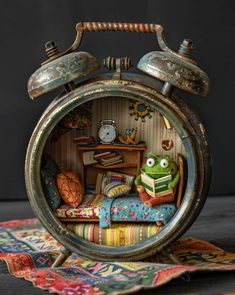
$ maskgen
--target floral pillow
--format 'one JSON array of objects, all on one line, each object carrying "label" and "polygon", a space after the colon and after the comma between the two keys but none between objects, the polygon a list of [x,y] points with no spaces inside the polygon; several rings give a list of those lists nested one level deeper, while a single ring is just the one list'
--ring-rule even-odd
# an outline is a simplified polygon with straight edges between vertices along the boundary
[{"label": "floral pillow", "polygon": [[82,201],[84,197],[85,192],[83,187],[80,182],[78,176],[73,171],[65,170],[61,170],[61,173],[58,174],[56,178],[58,188],[62,198],[66,204],[74,208],[77,208]]},{"label": "floral pillow", "polygon": [[52,210],[55,210],[60,206],[61,202],[61,197],[57,187],[55,175],[49,170],[44,168],[42,168],[41,171],[41,181],[44,193]]}]

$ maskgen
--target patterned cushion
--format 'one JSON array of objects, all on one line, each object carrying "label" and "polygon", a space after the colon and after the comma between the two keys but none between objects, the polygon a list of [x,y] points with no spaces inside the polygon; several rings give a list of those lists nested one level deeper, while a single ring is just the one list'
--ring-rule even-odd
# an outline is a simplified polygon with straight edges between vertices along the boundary
[{"label": "patterned cushion", "polygon": [[132,224],[128,223],[115,224],[111,227],[107,229],[100,228],[98,224],[92,223],[77,223],[75,224],[67,224],[67,228],[73,232],[80,237],[94,243],[100,244],[101,245],[118,247],[119,246],[129,246],[137,243],[148,238],[157,233],[161,231],[162,227],[155,224]]},{"label": "patterned cushion", "polygon": [[114,198],[120,196],[122,196],[130,192],[131,188],[131,187],[126,184],[119,183],[115,181],[113,182],[111,182],[105,186],[104,191],[104,195],[108,197],[109,198]]},{"label": "patterned cushion", "polygon": [[61,197],[56,184],[56,179],[54,174],[49,170],[45,169],[41,169],[41,182],[46,199],[47,198],[49,205],[53,211],[54,210],[55,210],[60,206],[61,202]]},{"label": "patterned cushion", "polygon": [[74,208],[78,207],[81,202],[82,202],[84,195],[84,189],[81,184],[77,175],[72,171],[63,170],[58,174],[56,178],[57,180],[57,185],[60,192],[62,198],[66,204]]},{"label": "patterned cushion", "polygon": [[50,155],[46,154],[44,154],[42,158],[42,169],[49,171],[51,174],[52,175],[56,176],[60,171],[59,167],[58,166],[54,160],[52,159]]}]

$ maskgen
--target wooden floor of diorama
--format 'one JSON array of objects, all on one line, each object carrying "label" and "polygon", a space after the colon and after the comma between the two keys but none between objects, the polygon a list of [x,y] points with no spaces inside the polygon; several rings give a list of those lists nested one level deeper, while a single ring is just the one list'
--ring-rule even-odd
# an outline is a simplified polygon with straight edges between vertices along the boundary
[{"label": "wooden floor of diorama", "polygon": [[[214,197],[209,197],[199,217],[187,233],[185,233],[184,237],[192,237],[208,241],[228,251],[235,252],[235,216],[234,212],[235,204],[235,196],[218,196]],[[188,276],[184,276],[177,279],[173,280],[164,286],[151,290],[145,290],[135,293],[144,295],[151,294],[226,294],[224,293],[234,294],[235,288],[235,272],[200,272],[198,273],[193,273]],[[22,279],[18,279],[9,275],[5,264],[0,264],[0,294],[3,295],[46,295],[48,292],[33,287],[31,283]],[[26,201],[20,201],[16,202],[0,202],[0,221],[15,219],[28,218],[35,216],[28,202]]]}]

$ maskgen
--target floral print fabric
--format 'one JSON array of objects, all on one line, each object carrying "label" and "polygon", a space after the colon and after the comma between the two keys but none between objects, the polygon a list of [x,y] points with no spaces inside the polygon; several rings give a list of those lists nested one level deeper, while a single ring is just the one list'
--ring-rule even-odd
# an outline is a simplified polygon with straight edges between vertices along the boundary
[{"label": "floral print fabric", "polygon": [[117,221],[121,222],[125,221],[132,222],[161,222],[165,225],[172,218],[176,210],[175,205],[173,204],[164,204],[150,208],[145,206],[143,202],[139,198],[139,197],[134,194],[114,199],[110,199],[104,198],[102,204],[100,208],[100,227],[106,228],[111,226],[111,221]]},{"label": "floral print fabric", "polygon": [[174,214],[176,210],[175,204],[164,204],[150,208],[146,207],[136,194],[129,194],[129,195],[112,199],[100,196],[86,195],[84,201],[80,204],[78,208],[72,208],[66,205],[62,205],[61,207],[56,210],[56,216],[64,221],[68,220],[72,220],[77,221],[86,219],[98,221],[99,219],[100,227],[106,228],[112,225],[112,221],[125,222],[155,222],[159,221],[165,224],[170,221]]}]

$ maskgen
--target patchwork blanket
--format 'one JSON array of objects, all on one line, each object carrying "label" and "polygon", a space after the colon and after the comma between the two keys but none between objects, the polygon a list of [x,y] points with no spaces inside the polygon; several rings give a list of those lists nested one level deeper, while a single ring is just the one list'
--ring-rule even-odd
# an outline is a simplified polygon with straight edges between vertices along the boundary
[{"label": "patchwork blanket", "polygon": [[163,225],[169,222],[175,213],[176,209],[175,204],[164,204],[150,208],[146,207],[136,194],[130,194],[124,197],[113,198],[109,199],[102,196],[86,195],[83,202],[76,208],[72,208],[66,205],[63,205],[55,211],[56,216],[63,221],[99,221],[99,226],[103,228],[111,227],[111,221],[120,222],[161,222]]}]

